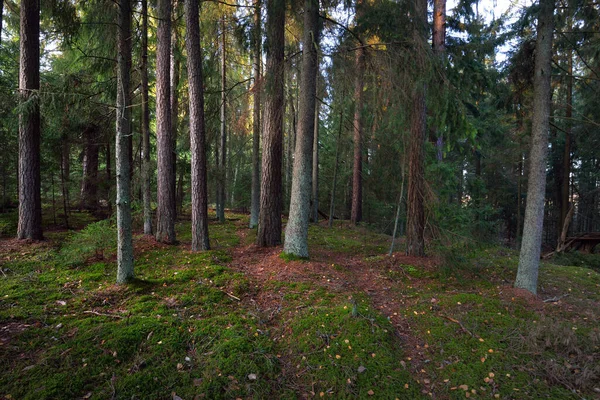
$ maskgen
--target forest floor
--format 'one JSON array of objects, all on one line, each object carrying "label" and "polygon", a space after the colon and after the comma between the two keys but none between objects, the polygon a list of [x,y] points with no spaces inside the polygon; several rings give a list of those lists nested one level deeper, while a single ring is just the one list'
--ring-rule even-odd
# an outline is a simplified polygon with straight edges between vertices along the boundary
[{"label": "forest floor", "polygon": [[[46,229],[46,240],[36,244],[0,238],[0,361],[4,365],[0,380],[0,399],[215,399],[344,398],[415,399],[420,398],[587,399],[600,398],[600,256],[573,255],[544,263],[540,272],[540,290],[537,297],[512,288],[519,256],[511,249],[487,245],[455,245],[450,248],[431,248],[432,257],[412,258],[398,252],[388,257],[389,237],[337,220],[333,228],[311,224],[309,236],[310,260],[291,260],[281,255],[281,247],[265,249],[254,246],[255,230],[248,229],[246,215],[228,214],[227,223],[210,222],[211,251],[192,254],[189,220],[177,224],[179,245],[168,247],[140,234],[135,236],[136,281],[129,285],[115,286],[114,230],[108,222],[93,223],[88,215],[76,213],[71,222],[83,230]],[[11,234],[15,216],[0,216],[0,232]]]}]

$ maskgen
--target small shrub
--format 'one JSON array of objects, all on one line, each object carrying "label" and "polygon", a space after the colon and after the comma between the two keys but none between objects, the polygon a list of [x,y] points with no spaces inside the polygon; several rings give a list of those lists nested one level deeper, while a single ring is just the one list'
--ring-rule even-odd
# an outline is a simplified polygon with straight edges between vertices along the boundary
[{"label": "small shrub", "polygon": [[59,253],[59,261],[67,265],[80,265],[86,262],[89,258],[103,259],[116,253],[116,243],[117,239],[116,230],[110,220],[102,220],[88,225],[80,231],[73,234],[69,237]]}]

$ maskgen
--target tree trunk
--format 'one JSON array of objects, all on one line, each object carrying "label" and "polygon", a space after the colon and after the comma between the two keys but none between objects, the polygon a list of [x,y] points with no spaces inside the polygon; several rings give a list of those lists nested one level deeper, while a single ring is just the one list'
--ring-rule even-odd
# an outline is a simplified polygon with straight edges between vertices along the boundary
[{"label": "tree trunk", "polygon": [[318,69],[319,17],[319,0],[304,0],[304,21],[302,71],[301,80],[299,110],[299,124],[297,142],[295,151],[289,219],[286,228],[284,252],[300,257],[308,257],[308,228],[310,217],[310,210],[313,146],[315,125],[317,73]]},{"label": "tree trunk", "polygon": [[[170,90],[171,112],[171,121],[172,157],[172,170],[173,178],[172,182],[173,188],[172,193],[173,197],[172,204],[174,208],[173,213],[173,217],[176,221],[178,206],[178,199],[176,187],[177,175],[177,141],[179,117],[179,93],[180,69],[180,60],[177,54],[178,38],[178,29],[174,20],[171,27],[170,71]],[[179,2],[175,0],[173,9],[177,10]]]},{"label": "tree trunk", "polygon": [[80,208],[89,211],[95,211],[97,208],[97,195],[98,173],[99,149],[97,128],[93,126],[88,126],[83,133],[85,146],[84,150],[83,165],[83,176],[80,194]]},{"label": "tree trunk", "polygon": [[[333,179],[330,199],[329,216],[328,227],[331,228],[333,223],[335,207],[335,194],[337,182],[338,169],[341,137],[343,128],[343,110],[341,108],[339,118],[339,129],[336,143],[335,162],[334,164]],[[342,105],[344,100],[344,96],[342,96]]]},{"label": "tree trunk", "polygon": [[40,12],[38,0],[22,0],[20,14],[20,58],[19,91],[22,110],[19,116],[19,213],[17,235],[18,239],[26,239],[39,240],[43,239],[42,228],[40,161],[40,121],[39,92],[40,76],[39,70],[40,62],[39,38],[40,28]]},{"label": "tree trunk", "polygon": [[0,46],[1,44],[1,34],[3,26],[3,16],[4,0],[0,0]]},{"label": "tree trunk", "polygon": [[[411,115],[411,133],[409,153],[409,168],[407,202],[407,255],[420,257],[425,255],[424,234],[425,221],[424,200],[425,181],[424,176],[424,143],[426,135],[426,106],[425,102],[426,86],[422,76],[417,76]],[[427,2],[423,0],[416,0],[415,38],[417,42],[426,40],[427,11]]]},{"label": "tree trunk", "polygon": [[157,160],[157,218],[156,241],[172,244],[176,243],[175,228],[175,177],[173,173],[174,165],[174,157],[171,124],[170,77],[171,27],[171,0],[157,0],[158,18],[156,76],[156,90]]},{"label": "tree trunk", "polygon": [[523,235],[515,287],[525,289],[533,293],[537,293],[537,283],[543,226],[546,176],[546,160],[548,148],[548,136],[551,93],[551,73],[554,0],[540,0],[540,9],[538,19],[534,83],[532,131],[529,176]]},{"label": "tree trunk", "polygon": [[226,84],[226,43],[225,18],[221,17],[221,39],[220,43],[221,63],[221,97],[220,120],[220,131],[219,154],[217,169],[217,207],[216,211],[219,222],[225,222],[225,215],[224,213],[226,198],[225,186],[226,182],[226,141],[227,137],[226,124],[227,89]]},{"label": "tree trunk", "polygon": [[[111,153],[110,139],[106,144],[105,159],[106,168],[105,166],[107,182],[107,195],[108,211],[109,215],[112,215],[112,200],[111,196],[112,184],[112,171],[111,162],[112,158]],[[111,139],[113,138],[108,138]]]},{"label": "tree trunk", "polygon": [[402,167],[402,178],[401,183],[400,194],[397,206],[397,210],[395,218],[394,227],[390,248],[388,255],[391,256],[393,253],[395,243],[395,239],[397,235],[399,224],[400,214],[403,197],[404,186],[405,182],[404,165]]},{"label": "tree trunk", "polygon": [[261,49],[262,45],[261,26],[261,1],[257,0],[255,6],[254,25],[254,57],[253,66],[254,82],[253,99],[254,103],[253,110],[253,134],[252,171],[252,182],[251,205],[250,228],[255,228],[258,224],[258,218],[260,206],[260,125],[261,121],[260,118],[261,114],[260,110],[261,100]]},{"label": "tree trunk", "polygon": [[[351,218],[351,223],[355,225],[362,220],[362,156],[363,126],[362,114],[363,104],[363,94],[365,61],[365,49],[361,40],[355,56],[355,87],[354,94],[355,104],[353,128],[354,151],[353,164],[352,191]],[[357,25],[364,14],[364,9],[363,0],[357,0],[356,7],[356,23]]]},{"label": "tree trunk", "polygon": [[188,56],[187,61],[189,88],[191,163],[192,228],[192,251],[208,250],[210,247],[209,242],[207,200],[207,171],[206,148],[206,133],[205,129],[202,57],[200,43],[199,12],[199,0],[185,0],[185,7],[187,38],[186,43]]},{"label": "tree trunk", "polygon": [[572,116],[573,94],[573,57],[570,52],[568,55],[569,58],[568,63],[569,75],[567,78],[567,96],[566,100],[567,104],[566,115],[566,119],[567,125],[565,135],[565,141],[562,162],[561,174],[560,201],[560,214],[558,227],[563,226],[569,210],[569,195],[570,183],[571,161],[571,142],[572,126],[571,122]]},{"label": "tree trunk", "polygon": [[133,254],[130,180],[130,162],[129,155],[131,142],[129,141],[131,125],[130,73],[131,69],[131,5],[130,0],[119,0],[118,60],[117,84],[116,129],[116,146],[115,150],[116,160],[117,192],[116,204],[117,208],[117,226],[118,238],[117,243],[118,247],[117,254],[118,267],[117,274],[117,283],[121,284],[130,281],[134,278],[134,263]]},{"label": "tree trunk", "polygon": [[257,238],[257,245],[262,247],[269,246],[275,246],[281,243],[281,235],[282,223],[281,219],[282,203],[282,152],[284,95],[283,91],[284,75],[284,42],[285,20],[285,0],[267,0],[267,60],[265,82],[265,91],[266,95],[264,122],[264,138],[262,152],[262,172],[260,202],[259,223]]},{"label": "tree trunk", "polygon": [[311,218],[314,223],[318,223],[319,217],[318,209],[319,205],[319,116],[320,104],[317,100],[315,103],[314,123],[313,146],[313,160],[312,173],[312,218]]},{"label": "tree trunk", "polygon": [[148,9],[147,0],[142,0],[142,25],[141,64],[140,68],[141,74],[142,108],[142,172],[141,176],[142,184],[143,208],[144,220],[144,234],[148,235],[152,235],[152,214],[151,203],[152,199],[151,195],[150,170],[150,121],[149,102],[148,67]]},{"label": "tree trunk", "polygon": [[[446,0],[434,0],[432,42],[434,53],[444,62],[445,52],[446,28]],[[444,142],[442,134],[438,130],[437,135],[436,146],[437,160],[442,162],[443,156],[443,152]],[[444,84],[443,82],[439,82],[440,86]]]}]

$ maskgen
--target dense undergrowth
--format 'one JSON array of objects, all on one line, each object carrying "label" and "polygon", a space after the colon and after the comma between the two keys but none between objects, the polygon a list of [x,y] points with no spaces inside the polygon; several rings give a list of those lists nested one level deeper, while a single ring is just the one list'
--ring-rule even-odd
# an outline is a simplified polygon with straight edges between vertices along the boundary
[{"label": "dense undergrowth", "polygon": [[[600,335],[599,331],[600,279],[594,257],[566,256],[542,265],[540,295],[536,298],[511,289],[518,259],[515,252],[499,247],[465,246],[435,250],[439,257],[429,268],[386,257],[389,237],[337,223],[333,229],[312,225],[310,229],[310,247],[323,263],[323,270],[299,280],[279,278],[260,281],[237,267],[233,250],[251,243],[255,233],[247,229],[246,216],[236,215],[224,224],[210,223],[212,250],[204,253],[189,252],[189,222],[178,223],[179,245],[167,247],[136,235],[136,282],[126,286],[116,286],[112,226],[107,222],[92,223],[79,232],[48,231],[46,242],[26,245],[10,240],[0,241],[0,358],[5,367],[0,377],[0,397],[16,399],[122,399],[197,398],[422,398],[595,398],[600,386]],[[373,278],[373,290],[356,284],[360,272]],[[282,265],[308,266],[312,261],[279,259]],[[343,282],[334,287],[326,282],[337,279]],[[381,299],[390,299],[389,307],[380,306]]]}]

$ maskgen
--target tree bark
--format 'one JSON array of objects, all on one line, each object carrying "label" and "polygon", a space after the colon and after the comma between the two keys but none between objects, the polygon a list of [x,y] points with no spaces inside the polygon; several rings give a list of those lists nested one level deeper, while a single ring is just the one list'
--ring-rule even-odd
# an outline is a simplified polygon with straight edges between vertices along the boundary
[{"label": "tree bark", "polygon": [[131,0],[119,0],[118,58],[116,116],[116,146],[115,150],[116,160],[117,192],[116,204],[117,208],[117,230],[118,234],[117,245],[117,260],[118,264],[117,275],[117,283],[121,284],[130,281],[134,278],[134,264],[132,234],[130,179],[130,160],[129,156],[131,143],[129,139],[131,132],[131,107],[130,88],[131,54]]},{"label": "tree bark", "polygon": [[1,34],[3,26],[3,16],[4,0],[0,0],[0,45],[2,44],[1,39]]},{"label": "tree bark", "polygon": [[267,60],[265,82],[265,91],[266,95],[264,121],[264,138],[262,152],[262,172],[260,202],[259,223],[257,238],[257,245],[262,247],[279,245],[281,241],[282,181],[283,107],[284,103],[283,85],[284,81],[284,42],[285,20],[285,0],[267,0]]},{"label": "tree bark", "polygon": [[300,257],[308,257],[308,228],[310,217],[310,202],[312,186],[312,163],[315,122],[315,108],[318,65],[319,25],[319,0],[304,0],[304,22],[302,70],[300,92],[298,136],[295,151],[289,218],[286,228],[284,252]]},{"label": "tree bark", "polygon": [[207,174],[206,139],[204,107],[202,57],[200,39],[199,16],[199,0],[185,0],[185,9],[187,37],[186,43],[189,92],[191,171],[192,222],[192,251],[210,250],[208,227]]},{"label": "tree bark", "polygon": [[176,243],[175,226],[175,177],[173,173],[174,163],[174,157],[171,124],[170,77],[171,27],[171,0],[157,0],[158,18],[156,76],[156,94],[157,154],[157,218],[156,241],[172,244]]},{"label": "tree bark", "polygon": [[255,228],[258,224],[258,218],[260,207],[260,136],[261,112],[260,108],[261,102],[261,49],[262,45],[261,22],[261,1],[257,0],[255,6],[254,25],[254,52],[253,71],[254,77],[253,104],[253,134],[252,171],[252,182],[251,205],[250,228]]},{"label": "tree bark", "polygon": [[40,12],[38,0],[22,0],[20,14],[20,58],[19,91],[22,108],[19,117],[19,213],[17,235],[18,239],[26,239],[39,240],[43,239],[42,228],[40,161],[40,121],[39,92],[40,76],[39,70],[40,62],[39,38],[40,28]]},{"label": "tree bark", "polygon": [[[433,21],[432,46],[435,54],[444,62],[446,48],[445,44],[446,36],[446,0],[434,0]],[[443,152],[444,142],[443,135],[437,130],[436,150],[438,162],[443,160]],[[443,81],[438,84],[443,85]]]},{"label": "tree bark", "polygon": [[224,212],[226,199],[225,185],[226,181],[226,144],[227,140],[226,119],[227,104],[226,69],[226,42],[225,19],[223,16],[220,21],[221,27],[221,39],[220,43],[221,63],[221,97],[220,120],[220,134],[217,181],[217,204],[216,210],[218,221],[225,222],[225,216]]},{"label": "tree bark", "polygon": [[[425,255],[424,232],[425,223],[424,196],[425,181],[424,176],[424,143],[426,136],[426,106],[425,102],[426,86],[422,80],[424,76],[417,76],[411,115],[411,133],[409,153],[409,168],[407,202],[407,255],[420,257]],[[423,0],[416,0],[415,41],[426,41],[427,12],[427,2]]]},{"label": "tree bark", "polygon": [[[173,153],[172,158],[173,162],[171,170],[173,175],[172,183],[173,187],[172,193],[173,197],[172,204],[174,208],[173,213],[173,217],[176,221],[178,206],[178,200],[176,184],[177,180],[177,141],[179,118],[179,92],[180,70],[180,60],[177,54],[178,38],[178,29],[175,21],[173,21],[171,27],[170,71],[170,90],[171,112],[171,128],[172,150]],[[175,0],[173,9],[177,10],[179,2]]]},{"label": "tree bark", "polygon": [[529,175],[528,182],[528,193],[527,197],[521,249],[515,287],[524,289],[536,294],[543,227],[546,177],[546,160],[548,148],[548,136],[551,95],[551,73],[554,0],[540,0],[540,9],[538,19],[534,83],[532,130]]},{"label": "tree bark", "polygon": [[94,126],[89,126],[83,131],[84,141],[83,174],[80,195],[80,208],[89,211],[95,211],[97,207],[98,161],[99,161],[99,149],[97,128]]},{"label": "tree bark", "polygon": [[148,67],[148,7],[147,0],[142,0],[142,23],[141,64],[140,68],[141,76],[142,106],[142,172],[141,176],[142,182],[143,209],[144,219],[144,234],[148,235],[152,235],[152,214],[151,203],[152,199],[151,195],[150,172],[150,123],[149,100]]},{"label": "tree bark", "polygon": [[314,123],[313,146],[313,151],[312,182],[312,215],[311,219],[314,223],[318,223],[319,217],[318,209],[319,205],[319,115],[320,105],[317,100],[315,103]]},{"label": "tree bark", "polygon": [[[365,49],[361,40],[355,56],[355,87],[354,94],[355,104],[353,128],[354,151],[353,162],[352,194],[351,213],[351,223],[355,225],[362,220],[362,152],[363,130],[363,121],[362,117],[363,101],[364,72],[365,68]],[[364,7],[363,0],[357,0],[356,7],[356,23],[357,25],[364,14]]]},{"label": "tree bark", "polygon": [[565,141],[562,162],[561,174],[560,201],[560,213],[558,227],[562,227],[568,215],[569,207],[570,178],[571,166],[571,142],[572,126],[571,122],[572,116],[573,92],[573,57],[570,51],[568,55],[569,59],[568,62],[569,76],[566,77],[567,81],[567,96],[566,100],[567,104],[566,115],[566,119],[567,125],[565,135]]},{"label": "tree bark", "polygon": [[[343,128],[343,109],[340,109],[339,120],[339,128],[338,135],[336,143],[335,160],[334,166],[332,187],[331,192],[330,199],[329,216],[328,227],[331,228],[333,223],[335,207],[335,195],[337,183],[338,168],[339,162],[339,157],[341,141],[341,137]],[[342,105],[344,100],[344,96],[342,96]]]}]

